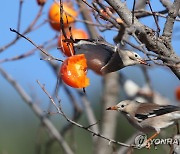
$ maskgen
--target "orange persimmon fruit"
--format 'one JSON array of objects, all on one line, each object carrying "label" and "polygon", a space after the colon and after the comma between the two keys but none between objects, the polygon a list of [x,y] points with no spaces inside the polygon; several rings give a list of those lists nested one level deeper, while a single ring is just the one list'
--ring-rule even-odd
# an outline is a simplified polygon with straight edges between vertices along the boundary
[{"label": "orange persimmon fruit", "polygon": [[175,94],[177,102],[178,101],[180,101],[180,86],[177,86],[175,90]]},{"label": "orange persimmon fruit", "polygon": [[[60,29],[60,5],[58,3],[54,2],[51,6],[49,10],[49,20],[51,27],[55,30],[59,31]],[[62,16],[64,28],[68,27],[69,25],[70,24],[74,22],[75,22],[75,18],[77,17],[77,12],[67,3],[63,3],[63,14]]]},{"label": "orange persimmon fruit", "polygon": [[40,6],[43,6],[46,2],[46,0],[37,0],[37,4]]},{"label": "orange persimmon fruit", "polygon": [[59,75],[64,82],[68,85],[74,88],[84,88],[88,86],[89,84],[89,78],[87,78],[87,66],[86,59],[84,54],[78,54],[80,55],[75,55],[67,58],[62,64],[60,70]]},{"label": "orange persimmon fruit", "polygon": [[[108,7],[104,9],[100,9],[100,18],[104,20],[106,20],[111,17],[109,16],[112,15],[115,11],[111,8]],[[120,24],[124,23],[122,19],[120,18],[116,18],[116,22]],[[108,13],[109,13],[109,14],[108,15]]]},{"label": "orange persimmon fruit", "polygon": [[[70,56],[74,55],[74,51],[73,48],[72,43],[68,43],[64,41],[65,39],[65,37],[63,36],[59,36],[58,41],[58,47],[60,47],[62,52],[67,56],[69,57]],[[80,29],[72,29],[71,34],[69,31],[66,35],[69,40],[72,33],[72,38],[75,39],[88,39],[88,35],[84,30]]]}]

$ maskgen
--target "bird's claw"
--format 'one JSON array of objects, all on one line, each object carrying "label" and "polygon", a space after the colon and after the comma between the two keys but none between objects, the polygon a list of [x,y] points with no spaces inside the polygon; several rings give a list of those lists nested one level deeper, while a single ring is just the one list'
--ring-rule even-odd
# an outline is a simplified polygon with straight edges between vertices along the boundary
[{"label": "bird's claw", "polygon": [[147,141],[146,145],[146,149],[150,149],[151,147],[151,142],[149,141]]}]

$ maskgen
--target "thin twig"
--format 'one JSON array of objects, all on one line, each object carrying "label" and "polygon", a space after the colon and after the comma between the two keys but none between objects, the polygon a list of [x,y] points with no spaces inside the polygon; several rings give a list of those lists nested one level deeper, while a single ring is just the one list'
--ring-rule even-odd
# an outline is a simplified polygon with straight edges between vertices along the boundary
[{"label": "thin twig", "polygon": [[[93,22],[93,19],[92,19],[90,10],[88,10],[87,6],[94,10],[94,8],[90,5],[86,2],[88,1],[82,0],[76,0],[79,7],[80,8],[83,20],[87,20],[91,22]],[[95,27],[92,25],[87,25],[86,23],[86,27],[88,31],[88,33],[90,37],[90,38],[97,39],[99,36],[98,31],[97,33],[96,27]]]},{"label": "thin twig", "polygon": [[[86,127],[68,118],[64,112],[63,111],[59,103],[59,106],[57,106],[55,102],[51,96],[49,94],[43,85],[38,81],[38,83],[42,89],[47,95],[56,109],[58,114],[62,115],[66,120],[76,126],[89,132],[94,136],[97,136],[106,140],[112,143],[113,143],[123,146],[130,147],[134,147],[135,149],[135,146],[133,145],[124,144],[124,143],[117,141],[116,140],[105,137],[105,136],[95,132],[91,129],[86,126]],[[58,102],[60,103],[60,101]]]},{"label": "thin twig", "polygon": [[41,51],[43,53],[50,58],[48,59],[51,60],[55,60],[63,62],[63,60],[56,58],[49,54],[43,49],[37,45],[30,39],[25,36],[14,29],[9,28],[11,29],[9,30],[16,33],[28,41]]},{"label": "thin twig", "polygon": [[[24,35],[32,31],[34,26],[37,22],[41,15],[42,14],[43,6],[42,6],[37,14],[37,15],[33,21],[32,22],[22,34]],[[14,44],[18,41],[20,37],[17,37],[10,42],[4,46],[0,48],[0,54],[2,52]]]},{"label": "thin twig", "polygon": [[[19,0],[19,8],[18,17],[17,30],[20,31],[21,18],[22,12],[22,8],[24,0]],[[20,35],[17,35],[17,39],[19,36]]]},{"label": "thin twig", "polygon": [[2,63],[6,62],[19,60],[25,58],[26,58],[34,54],[37,49],[37,48],[34,49],[29,51],[25,53],[11,58],[7,58],[0,60],[0,63]]},{"label": "thin twig", "polygon": [[[84,106],[85,112],[87,116],[88,121],[90,125],[90,126],[94,132],[98,133],[99,131],[98,125],[94,125],[96,122],[97,124],[97,121],[95,115],[91,106],[91,104],[88,99],[86,94],[80,91],[78,91],[78,93],[81,99]],[[96,143],[97,139],[98,138],[94,138],[94,143]]]},{"label": "thin twig", "polygon": [[155,21],[155,23],[157,27],[157,34],[159,37],[160,30],[160,26],[159,26],[157,18],[154,11],[153,11],[152,7],[150,3],[150,0],[146,0],[146,2],[148,5],[152,13],[153,17]]}]

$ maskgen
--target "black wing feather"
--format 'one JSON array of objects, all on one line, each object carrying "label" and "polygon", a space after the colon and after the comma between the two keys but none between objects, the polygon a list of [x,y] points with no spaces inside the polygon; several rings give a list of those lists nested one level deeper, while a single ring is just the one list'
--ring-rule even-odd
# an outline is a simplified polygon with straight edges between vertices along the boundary
[{"label": "black wing feather", "polygon": [[141,114],[135,114],[135,117],[139,120],[137,121],[141,121],[144,120],[148,118],[162,115],[176,111],[179,111],[180,109],[180,107],[175,106],[171,105],[166,105],[168,106],[161,106],[160,108],[152,110],[152,111],[146,114],[145,113]]}]

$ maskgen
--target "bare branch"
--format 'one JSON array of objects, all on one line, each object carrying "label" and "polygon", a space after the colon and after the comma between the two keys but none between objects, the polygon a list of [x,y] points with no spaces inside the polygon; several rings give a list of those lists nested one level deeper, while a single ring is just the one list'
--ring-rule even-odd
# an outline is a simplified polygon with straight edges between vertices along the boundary
[{"label": "bare branch", "polygon": [[[120,74],[121,81],[120,79],[121,86],[123,87],[123,88],[126,94],[129,98],[132,98],[138,100],[139,98],[139,101],[144,102],[149,102],[149,97],[144,97],[145,95],[144,96],[145,92],[147,94],[148,92],[152,101],[152,98],[151,97],[153,96],[153,101],[151,102],[156,103],[158,103],[160,105],[164,105],[171,104],[171,101],[167,98],[163,96],[157,92],[155,91],[151,91],[151,89],[145,85],[142,88],[137,84],[133,81],[129,79],[122,74]],[[141,92],[141,91],[143,91],[143,95]]]},{"label": "bare branch", "polygon": [[11,58],[7,58],[0,60],[0,63],[4,63],[5,62],[18,60],[28,57],[34,54],[37,49],[37,48],[34,49],[29,51],[25,53]]},{"label": "bare branch", "polygon": [[169,11],[165,25],[163,33],[163,36],[170,42],[171,42],[172,34],[174,23],[180,9],[180,0],[175,0],[173,4],[172,4],[170,9],[169,10]]},{"label": "bare branch", "polygon": [[[87,94],[85,94],[80,91],[78,91],[78,93],[81,98],[82,102],[84,106],[85,112],[87,116],[89,123],[89,124],[93,124],[97,123],[97,120],[96,119],[90,103],[88,100],[87,96],[85,95]],[[92,130],[97,133],[99,133],[99,130],[98,125],[93,125],[93,128],[91,125]],[[97,139],[96,137],[94,142],[96,143]]]},{"label": "bare branch", "polygon": [[57,141],[63,149],[67,154],[73,154],[73,153],[69,146],[61,135],[51,122],[50,120],[43,115],[43,111],[35,104],[33,102],[31,98],[30,97],[18,83],[8,74],[1,68],[0,67],[0,72],[3,77],[14,87],[21,97],[25,102],[32,110],[37,116],[45,126],[49,132]]},{"label": "bare branch", "polygon": [[[22,34],[24,35],[30,32],[30,30],[31,32],[34,26],[37,22],[41,15],[43,10],[43,6],[41,7],[40,8],[40,9],[37,14],[35,18],[32,22]],[[4,51],[4,50],[8,48],[14,44],[18,41],[20,37],[16,37],[16,38],[4,46],[0,48],[0,53]]]},{"label": "bare branch", "polygon": [[[141,132],[137,132],[133,134],[126,142],[127,144],[131,144],[135,142],[134,141],[135,137]],[[130,147],[120,147],[118,151],[116,152],[119,154],[126,154],[127,152]]]},{"label": "bare branch", "polygon": [[150,5],[150,0],[146,0],[147,5],[148,4],[153,16],[155,23],[157,27],[157,34],[159,37],[160,27],[158,23],[158,20],[155,13],[152,8],[151,3]]},{"label": "bare branch", "polygon": [[[22,10],[23,3],[24,1],[23,0],[19,0],[19,8],[18,17],[17,30],[20,31],[21,18]],[[19,35],[16,36],[19,37]]]},{"label": "bare branch", "polygon": [[[170,10],[172,5],[172,2],[169,0],[160,0],[160,1],[164,7],[168,10]],[[178,15],[180,18],[180,9]]]},{"label": "bare branch", "polygon": [[[158,37],[156,35],[155,31],[144,25],[140,23],[137,19],[138,18],[134,18],[134,23],[133,27],[135,28],[135,33],[136,35],[143,44],[145,44],[147,49],[156,53],[163,56],[174,58],[178,60],[180,60],[180,57],[177,56],[174,51],[171,44],[170,43],[164,36]],[[131,26],[132,20],[132,14],[128,9],[124,3],[118,0],[105,0],[110,6],[114,8],[114,9],[124,22],[129,26]],[[173,66],[169,66],[176,76],[180,79],[180,68],[175,67]],[[171,65],[172,63],[173,62],[162,58],[163,62],[164,62]],[[178,5],[179,7],[179,4]]]},{"label": "bare branch", "polygon": [[[109,73],[111,74],[107,74],[104,79],[104,92],[103,96],[102,113],[102,128],[101,132],[104,136],[105,134],[110,138],[114,138],[116,126],[116,121],[117,113],[115,112],[106,112],[106,108],[113,105],[117,104],[118,100],[118,96],[120,88],[119,81],[119,77],[118,73]],[[98,149],[96,149],[96,153],[99,154],[107,154],[112,153],[112,148],[106,144],[103,140],[99,139],[98,144]]]},{"label": "bare branch", "polygon": [[[70,91],[68,87],[64,85],[64,88],[67,94],[68,95],[73,107],[73,113],[74,111],[72,120],[76,122],[77,122],[79,118],[80,118],[82,114],[82,110],[75,99],[75,98]],[[64,136],[65,132],[66,132],[70,129],[71,129],[73,125],[72,123],[68,123],[66,126],[65,125],[61,131],[61,135],[62,133]]]},{"label": "bare branch", "polygon": [[[84,4],[83,0],[76,0],[78,4],[82,14],[82,16],[84,20],[89,20],[87,21],[93,22],[90,12],[87,7],[85,3]],[[91,25],[88,25],[86,24],[87,29],[91,38],[96,39],[99,37],[99,36],[95,27]]]},{"label": "bare branch", "polygon": [[10,28],[10,32],[11,31],[16,33],[28,41],[41,51],[42,53],[49,57],[49,60],[55,60],[63,62],[63,60],[61,60],[57,58],[56,58],[49,54],[43,49],[37,45],[31,40],[22,34],[15,30]]},{"label": "bare branch", "polygon": [[[124,143],[117,141],[113,139],[108,138],[105,136],[95,132],[91,129],[89,128],[91,127],[86,127],[74,121],[67,117],[67,116],[63,111],[61,107],[62,106],[57,106],[55,102],[52,97],[51,97],[47,91],[44,86],[39,83],[39,84],[43,90],[47,95],[56,109],[58,114],[62,115],[66,120],[76,126],[89,132],[94,136],[97,136],[106,140],[110,142],[110,143],[114,143],[119,145],[129,147],[134,147],[135,149],[135,146],[133,145],[124,144]],[[59,102],[60,104],[60,101]]]}]

